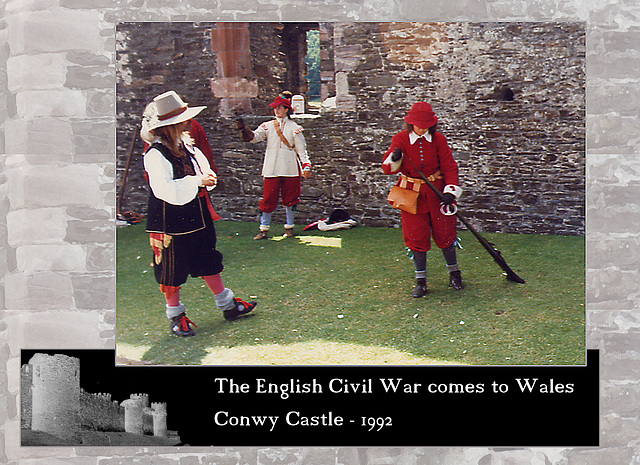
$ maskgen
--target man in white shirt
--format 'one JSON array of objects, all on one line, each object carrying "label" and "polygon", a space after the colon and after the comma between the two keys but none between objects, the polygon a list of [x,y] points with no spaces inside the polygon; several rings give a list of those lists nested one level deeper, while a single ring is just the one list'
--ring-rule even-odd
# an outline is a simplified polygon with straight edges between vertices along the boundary
[{"label": "man in white shirt", "polygon": [[292,111],[291,102],[279,95],[270,105],[274,110],[275,119],[261,124],[255,131],[251,131],[244,123],[242,119],[237,120],[237,128],[241,131],[243,140],[249,142],[256,143],[266,139],[267,143],[262,171],[264,179],[263,197],[259,204],[261,213],[259,233],[253,238],[257,240],[268,238],[272,213],[276,208],[280,199],[286,210],[285,237],[294,237],[293,233],[295,214],[295,206],[299,201],[301,189],[301,176],[307,179],[311,173],[311,165],[307,152],[302,126],[293,121],[289,117]]}]

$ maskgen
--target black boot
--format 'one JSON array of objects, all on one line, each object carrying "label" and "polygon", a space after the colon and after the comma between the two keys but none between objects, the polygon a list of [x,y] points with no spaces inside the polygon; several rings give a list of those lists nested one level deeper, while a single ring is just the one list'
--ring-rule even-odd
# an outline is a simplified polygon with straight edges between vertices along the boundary
[{"label": "black boot", "polygon": [[416,286],[412,292],[412,296],[415,298],[420,298],[428,294],[427,284],[425,278],[417,278],[416,282]]},{"label": "black boot", "polygon": [[257,303],[256,301],[246,302],[239,298],[233,298],[234,305],[232,309],[224,310],[223,315],[226,320],[231,321],[235,320],[240,317],[252,311],[256,307]]},{"label": "black boot", "polygon": [[459,270],[457,271],[450,272],[450,282],[449,286],[453,288],[455,290],[460,290],[464,288],[464,284],[461,276],[461,272]]},{"label": "black boot", "polygon": [[170,320],[170,326],[173,333],[178,336],[185,337],[190,337],[196,334],[192,327],[197,327],[186,315],[184,312],[178,315]]}]

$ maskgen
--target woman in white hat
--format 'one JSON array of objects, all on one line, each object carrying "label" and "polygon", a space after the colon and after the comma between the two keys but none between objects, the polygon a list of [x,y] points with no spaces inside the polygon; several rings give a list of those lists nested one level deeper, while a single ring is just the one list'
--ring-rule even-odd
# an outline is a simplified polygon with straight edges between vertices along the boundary
[{"label": "woman in white hat", "polygon": [[[428,102],[416,102],[404,118],[405,130],[393,136],[391,145],[384,157],[382,168],[386,174],[402,173],[397,185],[406,185],[407,189],[419,191],[416,213],[401,211],[402,228],[405,246],[412,251],[415,267],[416,286],[412,294],[414,298],[420,298],[427,294],[427,252],[431,247],[431,237],[442,251],[450,277],[450,287],[458,291],[464,287],[455,249],[455,242],[457,238],[457,221],[455,215],[455,200],[460,197],[462,190],[459,186],[458,166],[444,135],[437,131],[438,119]],[[421,171],[444,195],[442,200],[425,184],[420,175]]]},{"label": "woman in white hat", "polygon": [[155,277],[166,300],[166,314],[169,319],[172,332],[179,336],[194,336],[194,324],[186,315],[185,305],[180,301],[180,286],[185,283],[189,275],[203,278],[208,286],[213,291],[215,300],[225,319],[233,320],[250,312],[256,306],[257,302],[245,302],[235,296],[233,291],[225,287],[220,274],[223,270],[222,255],[216,248],[216,234],[213,221],[220,218],[212,207],[208,192],[217,185],[217,178],[206,158],[195,145],[187,131],[189,121],[207,107],[190,107],[172,90],[156,97],[146,108],[143,117],[141,137],[151,145],[144,156],[144,165],[150,184],[150,193],[147,222],[147,232],[151,233],[151,244],[154,251],[154,267]]}]

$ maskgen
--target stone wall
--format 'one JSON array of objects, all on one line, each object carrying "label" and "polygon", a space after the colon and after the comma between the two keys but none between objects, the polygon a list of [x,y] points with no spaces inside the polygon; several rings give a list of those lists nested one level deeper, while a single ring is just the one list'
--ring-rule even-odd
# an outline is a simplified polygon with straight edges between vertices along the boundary
[{"label": "stone wall", "polygon": [[80,363],[79,359],[61,354],[49,355],[37,352],[29,362],[21,367],[20,391],[21,397],[21,428],[45,432],[61,438],[75,438],[79,431],[104,431],[127,432],[141,435],[145,434],[163,437],[167,437],[167,403],[158,402],[150,403],[149,394],[131,394],[129,398],[120,404],[107,393],[89,393],[80,387]]},{"label": "stone wall", "polygon": [[80,429],[94,431],[124,431],[124,408],[116,401],[112,400],[110,394],[97,394],[91,393],[81,390],[80,401]]},{"label": "stone wall", "polygon": [[23,365],[21,370],[20,391],[21,400],[20,404],[21,420],[21,427],[24,429],[31,429],[32,411],[32,389],[31,391],[33,380],[32,375],[34,374],[31,366],[27,364]]},{"label": "stone wall", "polygon": [[166,403],[152,403],[151,407],[149,412],[152,417],[152,422],[153,426],[152,435],[159,437],[168,437],[167,422],[167,407]]},{"label": "stone wall", "polygon": [[[111,394],[96,394],[88,393],[80,388],[78,412],[79,420],[79,429],[98,431],[124,431],[124,410],[119,405],[117,401],[111,401]],[[33,382],[33,375],[35,367],[29,364],[25,364],[21,368],[20,395],[21,401],[20,405],[21,419],[21,427],[24,429],[31,429],[32,425],[32,414],[33,394],[32,390]],[[75,383],[72,389],[75,390]]]},{"label": "stone wall", "polygon": [[[448,138],[460,167],[461,180],[465,193],[459,207],[479,230],[517,233],[584,234],[584,201],[585,31],[583,23],[320,23],[323,97],[335,99],[335,108],[324,110],[319,118],[301,118],[314,168],[313,176],[305,182],[298,217],[307,222],[323,217],[336,208],[345,208],[362,224],[389,227],[399,223],[399,213],[386,204],[386,195],[396,178],[383,175],[379,166],[393,134],[402,128],[402,118],[415,101],[429,100],[440,118],[440,129]],[[214,203],[224,217],[239,220],[254,220],[261,191],[260,171],[264,145],[242,144],[231,119],[220,115],[219,99],[213,96],[206,82],[216,77],[215,58],[206,42],[215,24],[169,23],[130,23],[118,27],[118,148],[120,168],[126,165],[129,144],[145,104],[162,91],[173,88],[194,104],[205,104],[209,108],[198,120],[205,126],[222,179],[214,194]],[[247,79],[256,81],[258,90],[251,102],[252,114],[243,115],[249,126],[255,127],[270,116],[267,104],[284,85],[286,65],[283,61],[282,23],[250,23],[252,71]],[[123,205],[140,213],[146,210],[147,185],[142,176],[141,147],[136,148],[128,176]],[[277,210],[276,219],[281,220],[282,212]]]}]

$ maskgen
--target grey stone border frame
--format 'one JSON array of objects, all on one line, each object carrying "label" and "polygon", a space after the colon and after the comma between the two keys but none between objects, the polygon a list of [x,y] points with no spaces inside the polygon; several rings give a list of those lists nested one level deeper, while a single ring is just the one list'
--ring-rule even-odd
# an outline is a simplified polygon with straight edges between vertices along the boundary
[{"label": "grey stone border frame", "polygon": [[[626,464],[640,461],[640,318],[637,310],[640,294],[637,290],[639,245],[637,228],[640,175],[638,124],[640,60],[636,47],[640,40],[640,7],[611,0],[596,3],[579,0],[464,0],[456,2],[365,0],[262,1],[194,0],[6,0],[0,7],[0,149],[0,362],[2,366],[0,464],[54,464],[103,465],[136,463],[149,464],[289,464],[476,463],[482,465],[509,463],[582,464]],[[119,21],[303,21],[307,19],[330,21],[585,21],[587,33],[587,251],[587,347],[601,350],[601,447],[586,449],[370,448],[208,448],[204,450],[124,448],[19,448],[19,354],[21,348],[114,348],[114,308],[115,110],[115,24]]]}]

